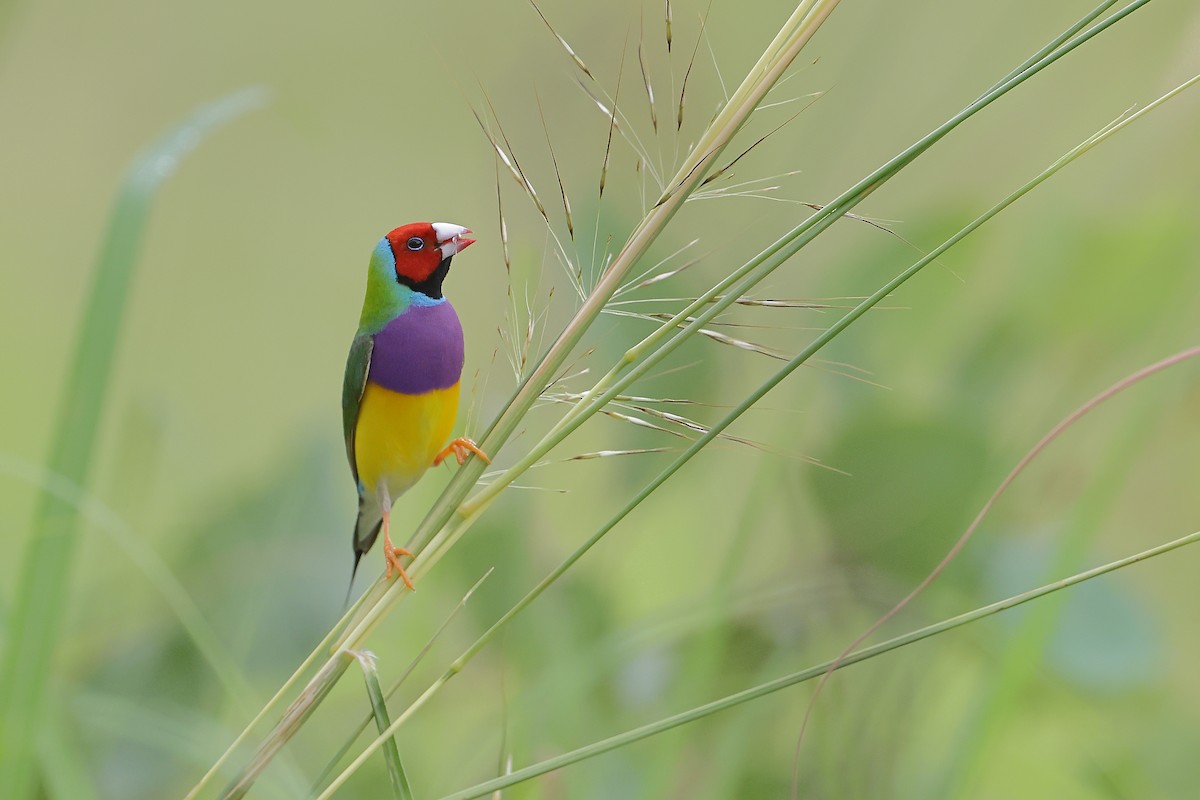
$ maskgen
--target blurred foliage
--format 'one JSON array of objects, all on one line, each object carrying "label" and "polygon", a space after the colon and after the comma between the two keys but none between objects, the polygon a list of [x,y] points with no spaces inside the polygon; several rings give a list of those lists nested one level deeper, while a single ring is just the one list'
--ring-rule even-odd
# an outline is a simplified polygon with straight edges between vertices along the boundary
[{"label": "blurred foliage", "polygon": [[[502,403],[514,381],[498,337],[512,306],[499,243],[493,157],[470,112],[487,94],[545,200],[555,188],[534,93],[544,108],[585,254],[624,238],[643,204],[635,158],[616,141],[604,200],[594,198],[608,125],[572,81],[570,66],[527,3],[159,5],[124,0],[104,5],[22,3],[0,13],[0,240],[5,241],[0,317],[6,412],[0,420],[0,608],[9,608],[38,486],[19,465],[41,465],[103,222],[124,166],[139,148],[198,104],[253,81],[270,86],[275,102],[193,153],[158,199],[127,317],[90,497],[112,510],[185,589],[240,674],[220,676],[144,569],[90,516],[58,653],[49,752],[67,769],[46,796],[72,796],[71,780],[90,780],[102,798],[181,796],[339,616],[349,570],[353,495],[339,439],[340,376],[371,246],[391,226],[422,217],[470,224],[481,242],[456,261],[446,289],[465,321],[474,429]],[[433,797],[494,775],[509,754],[518,767],[832,656],[931,568],[1019,456],[1070,409],[1130,371],[1195,342],[1200,309],[1198,98],[1187,95],[1078,162],[934,265],[822,354],[834,363],[796,374],[733,431],[771,450],[724,442],[686,469],[604,541],[399,732],[398,745],[417,797]],[[1191,617],[1196,554],[1186,551],[1081,588],[1057,604],[1002,617],[852,668],[833,680],[817,708],[800,758],[804,797],[1183,797],[1192,789],[1200,703],[1191,667],[1200,639]],[[1194,44],[1200,18],[1189,4],[1158,0],[960,130],[862,207],[904,239],[846,220],[767,282],[763,297],[840,298],[865,295],[1094,129],[1200,71]],[[780,199],[822,202],[969,100],[1090,5],[844,2],[807,52],[814,56],[771,99],[827,93],[739,164],[738,180],[775,176]],[[1200,384],[1189,366],[1138,386],[1055,444],[1015,486],[953,568],[887,630],[895,633],[1196,529]],[[658,455],[548,464],[500,501],[372,641],[386,686],[487,568],[497,568],[392,702],[405,703],[662,465]],[[509,797],[783,797],[807,687],[747,705],[510,790]],[[666,55],[657,5],[549,3],[542,8],[611,89],[624,45],[644,12],[649,67],[661,97],[676,95],[706,4],[674,4],[676,46]],[[700,264],[641,296],[693,295],[809,211],[794,203],[737,197],[690,203],[658,258],[699,237]],[[753,62],[789,6],[714,3],[689,87],[688,122],[701,126],[729,84]],[[769,358],[703,341],[688,345],[639,393],[731,404],[777,367]],[[370,707],[358,677],[343,682],[253,796],[297,797]],[[571,307],[571,294],[534,211],[504,182],[517,306],[527,297],[552,333]],[[767,327],[722,329],[794,353],[834,311],[741,307],[724,321]],[[557,459],[599,449],[678,446],[676,439],[600,418],[567,442]],[[602,365],[647,331],[646,323],[611,317],[589,342]],[[396,519],[417,519],[449,477],[444,467],[399,501]],[[621,102],[644,134],[650,127],[629,51]],[[378,796],[388,781],[382,757],[355,776],[345,796]],[[800,107],[765,110],[746,146]],[[668,161],[675,143],[660,109],[659,148]],[[720,412],[697,404],[681,413],[712,420]]]}]

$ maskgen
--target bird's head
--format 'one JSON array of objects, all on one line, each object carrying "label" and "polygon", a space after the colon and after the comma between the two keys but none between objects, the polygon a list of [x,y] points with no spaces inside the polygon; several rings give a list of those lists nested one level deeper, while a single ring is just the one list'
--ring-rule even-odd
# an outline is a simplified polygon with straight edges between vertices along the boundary
[{"label": "bird's head", "polygon": [[442,283],[449,270],[451,260],[454,255],[474,243],[475,239],[467,238],[471,231],[465,227],[451,223],[437,222],[433,223],[419,222],[401,226],[390,231],[385,237],[394,261],[395,281],[435,299],[442,297]]}]

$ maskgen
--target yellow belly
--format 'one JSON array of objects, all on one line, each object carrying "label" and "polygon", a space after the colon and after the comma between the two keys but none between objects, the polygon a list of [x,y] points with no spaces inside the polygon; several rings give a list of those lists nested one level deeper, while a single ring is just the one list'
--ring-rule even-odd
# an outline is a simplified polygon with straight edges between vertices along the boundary
[{"label": "yellow belly", "polygon": [[373,491],[384,478],[393,499],[409,488],[419,479],[448,441],[456,418],[459,399],[459,385],[418,395],[410,395],[392,391],[368,381],[360,405],[355,435],[355,458],[360,482],[369,491]]}]

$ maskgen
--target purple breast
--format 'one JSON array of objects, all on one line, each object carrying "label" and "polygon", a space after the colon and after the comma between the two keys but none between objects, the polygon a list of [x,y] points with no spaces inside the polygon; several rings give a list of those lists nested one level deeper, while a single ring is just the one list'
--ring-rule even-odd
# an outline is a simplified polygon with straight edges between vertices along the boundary
[{"label": "purple breast", "polygon": [[387,389],[413,395],[451,387],[460,381],[464,360],[463,332],[457,314],[448,301],[432,306],[411,306],[375,336],[369,371],[369,380]]}]

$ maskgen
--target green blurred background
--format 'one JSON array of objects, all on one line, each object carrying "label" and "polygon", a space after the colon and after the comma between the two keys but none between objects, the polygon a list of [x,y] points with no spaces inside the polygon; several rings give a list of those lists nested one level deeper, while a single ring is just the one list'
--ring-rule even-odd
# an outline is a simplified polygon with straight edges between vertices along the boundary
[{"label": "green blurred background", "polygon": [[[339,617],[349,569],[353,494],[339,437],[339,382],[371,247],[388,228],[417,218],[470,225],[480,242],[456,261],[447,288],[467,328],[469,397],[459,423],[477,433],[515,384],[500,332],[514,324],[498,231],[494,155],[470,112],[492,102],[517,155],[565,235],[537,103],[545,110],[585,262],[622,242],[641,213],[645,170],[617,136],[602,201],[595,191],[609,126],[576,84],[574,69],[528,3],[59,3],[11,1],[0,9],[0,241],[4,241],[0,311],[5,413],[0,416],[0,596],[9,609],[73,340],[114,193],[133,154],[200,104],[249,84],[268,87],[271,103],[206,139],[158,195],[126,319],[71,589],[69,635],[57,649],[52,712],[94,797],[179,797]],[[722,443],[700,457],[608,537],[402,730],[399,742],[419,797],[435,797],[494,775],[509,754],[518,767],[831,657],[926,574],[1023,452],[1076,405],[1131,371],[1196,342],[1200,312],[1200,99],[1186,94],[1071,167],[931,267],[822,355],[844,365],[798,371],[733,431],[771,448]],[[1040,604],[857,666],[835,678],[817,708],[801,757],[802,792],[811,797],[1179,798],[1194,790],[1200,727],[1194,587],[1200,554],[1184,551]],[[772,199],[734,197],[690,203],[654,251],[661,259],[691,241],[701,264],[639,297],[693,296],[811,212],[793,201],[823,202],[954,112],[1091,7],[1088,3],[844,2],[770,99],[826,94],[737,165],[735,181],[782,175]],[[1097,128],[1200,72],[1200,14],[1191,3],[1158,0],[973,120],[860,207],[908,241],[847,220],[760,286],[763,298],[862,297]],[[1200,383],[1187,365],[1115,400],[1053,446],[1016,485],[944,578],[886,629],[895,634],[1195,530],[1200,524]],[[593,449],[678,447],[679,440],[613,419],[596,419],[495,506],[372,639],[385,676],[397,675],[467,589],[491,566],[495,572],[400,694],[407,700],[667,462],[668,454],[567,462]],[[661,4],[545,2],[542,9],[611,92],[625,51],[619,101],[643,138],[654,140],[635,54],[640,35],[660,103],[656,154],[682,154],[791,11],[786,2],[714,3],[689,79],[684,128],[675,136],[672,118],[707,3],[674,3],[674,52],[665,53]],[[808,687],[776,695],[507,791],[507,797],[779,797],[785,794]],[[550,252],[542,222],[510,178],[500,175],[511,239],[513,296],[546,313],[536,341],[547,341],[573,308],[571,285]],[[779,366],[765,356],[696,341],[637,393],[733,404]],[[320,770],[367,707],[359,679],[351,672],[255,794],[290,798]],[[835,318],[832,311],[741,308],[726,320],[763,327],[722,330],[792,353]],[[230,695],[160,592],[172,572],[218,638],[244,697]],[[642,321],[607,316],[590,339],[593,377],[650,327]],[[416,521],[452,473],[438,469],[399,502],[397,519]],[[809,101],[764,109],[732,148],[737,153]],[[342,794],[384,797],[384,764],[374,759]],[[547,406],[497,460],[507,464],[560,409]],[[721,410],[697,405],[681,413],[713,421]]]}]

